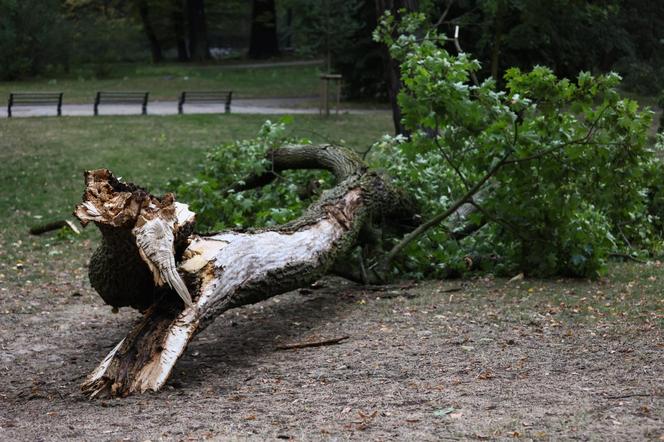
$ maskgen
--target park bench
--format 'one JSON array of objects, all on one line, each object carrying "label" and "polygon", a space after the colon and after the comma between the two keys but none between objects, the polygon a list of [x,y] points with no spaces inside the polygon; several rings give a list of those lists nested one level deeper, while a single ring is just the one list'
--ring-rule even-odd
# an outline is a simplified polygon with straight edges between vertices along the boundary
[{"label": "park bench", "polygon": [[140,104],[142,107],[142,114],[147,115],[147,108],[149,92],[116,91],[97,91],[94,104],[94,115],[98,116],[98,108],[100,104]]},{"label": "park bench", "polygon": [[57,106],[57,115],[61,116],[62,101],[63,93],[61,92],[13,92],[9,94],[7,110],[8,118],[12,117],[12,107],[16,107],[20,106],[27,107],[47,105],[53,105]]},{"label": "park bench", "polygon": [[178,106],[179,115],[183,113],[185,103],[225,103],[225,113],[230,113],[230,109],[232,97],[232,91],[183,91],[180,95]]}]

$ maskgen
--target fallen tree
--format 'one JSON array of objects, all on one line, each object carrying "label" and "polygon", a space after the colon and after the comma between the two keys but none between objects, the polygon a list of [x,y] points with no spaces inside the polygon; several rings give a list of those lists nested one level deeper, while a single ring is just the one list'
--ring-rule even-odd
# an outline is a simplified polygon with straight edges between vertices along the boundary
[{"label": "fallen tree", "polygon": [[159,198],[135,185],[121,182],[106,168],[85,173],[86,188],[82,203],[77,206],[75,214],[83,225],[93,221],[102,232],[102,243],[90,259],[89,274],[91,283],[105,301],[113,307],[131,306],[144,312],[144,316],[88,377],[81,389],[92,398],[102,395],[120,396],[162,388],[190,340],[216,317],[228,309],[256,302],[312,283],[334,268],[335,261],[347,256],[359,245],[372,240],[371,229],[412,227],[415,212],[411,199],[378,174],[369,170],[354,153],[340,147],[304,145],[278,148],[269,153],[270,167],[265,173],[248,177],[239,190],[265,185],[276,177],[276,171],[291,169],[322,169],[330,171],[336,179],[336,186],[328,190],[297,219],[278,227],[240,231],[227,231],[205,236],[193,235],[195,214],[169,194]]}]

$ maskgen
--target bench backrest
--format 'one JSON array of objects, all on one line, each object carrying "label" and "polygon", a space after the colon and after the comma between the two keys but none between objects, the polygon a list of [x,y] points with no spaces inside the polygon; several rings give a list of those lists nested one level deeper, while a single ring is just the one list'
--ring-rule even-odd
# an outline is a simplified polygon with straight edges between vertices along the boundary
[{"label": "bench backrest", "polygon": [[178,104],[178,109],[180,114],[183,113],[183,105],[188,102],[189,103],[225,103],[225,112],[230,112],[230,108],[232,97],[232,91],[219,91],[185,91],[181,92]]},{"label": "bench backrest", "polygon": [[147,107],[149,92],[121,91],[98,91],[95,96],[94,109],[94,115],[98,115],[98,106],[103,103],[124,104],[141,104],[143,114],[147,114]]},{"label": "bench backrest", "polygon": [[63,92],[11,92],[9,95],[7,109],[8,117],[12,117],[12,107],[21,106],[50,105],[57,105],[57,116],[61,115],[62,102]]}]

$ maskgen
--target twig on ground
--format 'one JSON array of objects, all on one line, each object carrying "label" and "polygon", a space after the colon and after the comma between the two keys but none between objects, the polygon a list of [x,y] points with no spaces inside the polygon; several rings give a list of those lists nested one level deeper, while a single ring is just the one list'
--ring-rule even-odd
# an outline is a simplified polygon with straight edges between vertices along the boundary
[{"label": "twig on ground", "polygon": [[341,337],[318,341],[296,343],[292,344],[280,345],[275,348],[278,350],[284,350],[305,348],[326,346],[331,345],[335,345],[340,343],[350,338],[350,336],[343,336]]},{"label": "twig on ground", "polygon": [[650,397],[654,395],[650,394],[636,393],[637,394],[632,394],[613,396],[605,396],[606,399],[623,399],[635,397]]},{"label": "twig on ground", "polygon": [[622,253],[611,253],[610,252],[609,257],[616,258],[620,258],[626,260],[630,260],[638,263],[645,264],[647,261],[638,258],[628,254]]}]

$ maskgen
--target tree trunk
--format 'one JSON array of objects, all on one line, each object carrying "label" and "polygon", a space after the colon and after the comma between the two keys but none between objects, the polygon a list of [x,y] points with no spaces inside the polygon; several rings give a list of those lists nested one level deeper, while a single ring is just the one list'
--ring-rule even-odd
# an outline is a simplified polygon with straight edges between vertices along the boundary
[{"label": "tree trunk", "polygon": [[[401,74],[399,64],[390,55],[387,47],[384,44],[382,48],[384,71],[388,89],[388,95],[392,109],[393,121],[396,135],[401,134],[408,136],[408,132],[402,124],[402,114],[397,100],[399,91],[401,87]],[[402,15],[400,11],[404,10],[408,12],[416,11],[418,7],[418,0],[376,0],[376,16],[378,21],[386,11],[390,11],[392,15],[398,18]]]},{"label": "tree trunk", "polygon": [[161,45],[151,24],[149,13],[149,7],[146,0],[140,0],[138,4],[138,9],[144,31],[149,43],[151,52],[152,62],[157,64],[163,60]]},{"label": "tree trunk", "polygon": [[251,29],[249,53],[249,57],[254,58],[268,58],[279,54],[278,43],[276,21],[275,0],[253,0]]},{"label": "tree trunk", "polygon": [[211,58],[209,49],[209,45],[207,31],[207,24],[204,4],[204,0],[186,0],[188,21],[189,25],[189,54],[191,59],[199,61]]},{"label": "tree trunk", "polygon": [[189,60],[189,53],[188,53],[185,35],[185,25],[183,5],[183,0],[174,0],[172,5],[171,18],[174,38],[175,38],[178,57],[178,61],[185,62]]},{"label": "tree trunk", "polygon": [[502,38],[505,9],[505,5],[503,0],[498,0],[496,7],[497,8],[494,23],[495,28],[493,45],[491,49],[491,75],[496,82],[499,82],[500,66],[500,54]]},{"label": "tree trunk", "polygon": [[274,228],[250,230],[245,232],[227,231],[208,236],[192,235],[194,214],[168,194],[159,198],[134,185],[122,183],[105,169],[86,172],[86,189],[82,203],[77,206],[75,213],[83,225],[94,221],[102,233],[102,243],[91,259],[89,270],[91,283],[107,303],[115,307],[132,306],[145,312],[144,317],[87,378],[81,389],[92,398],[101,395],[121,396],[148,390],[159,390],[167,380],[177,360],[193,337],[225,310],[259,301],[312,283],[325,274],[337,259],[346,255],[362,241],[361,232],[373,223],[377,225],[390,224],[396,226],[413,215],[411,200],[377,174],[369,171],[356,155],[342,148],[331,146],[288,146],[271,152],[268,156],[272,163],[269,172],[247,178],[237,191],[262,186],[274,179],[276,171],[287,169],[323,169],[332,171],[338,184],[326,192],[296,220]]}]

